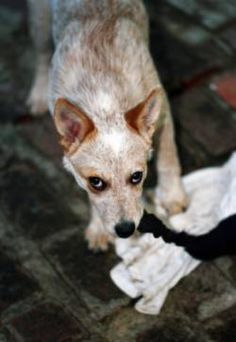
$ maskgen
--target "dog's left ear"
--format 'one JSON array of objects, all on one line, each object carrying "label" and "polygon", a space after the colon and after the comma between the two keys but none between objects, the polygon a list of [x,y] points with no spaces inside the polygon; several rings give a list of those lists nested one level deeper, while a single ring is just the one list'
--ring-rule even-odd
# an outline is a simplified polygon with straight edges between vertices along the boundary
[{"label": "dog's left ear", "polygon": [[154,89],[144,101],[140,103],[134,108],[129,111],[125,114],[125,118],[129,126],[136,130],[140,134],[151,138],[155,130],[157,120],[160,114],[162,99],[161,89]]},{"label": "dog's left ear", "polygon": [[57,130],[61,137],[61,141],[60,142],[66,152],[70,152],[72,146],[75,142],[79,144],[82,143],[89,133],[90,133],[96,129],[91,119],[76,106],[71,103],[65,99],[58,99],[55,106],[54,115],[54,119]]}]

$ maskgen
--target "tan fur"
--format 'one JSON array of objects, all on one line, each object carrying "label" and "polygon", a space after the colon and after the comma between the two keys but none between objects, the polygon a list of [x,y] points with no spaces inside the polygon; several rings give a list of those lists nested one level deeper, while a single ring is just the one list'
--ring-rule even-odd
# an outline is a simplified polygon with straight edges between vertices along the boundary
[{"label": "tan fur", "polygon": [[162,97],[160,93],[160,88],[158,92],[155,88],[148,97],[148,98],[126,113],[125,114],[125,118],[130,127],[134,129],[137,133],[142,135],[145,139],[145,137],[149,139],[151,138],[156,128],[157,117],[154,117],[152,121],[149,117],[148,112],[155,111],[159,112],[162,104]]},{"label": "tan fur", "polygon": [[[153,134],[159,131],[159,149],[157,153],[157,166],[159,182],[157,206],[162,203],[170,214],[178,212],[186,206],[186,196],[180,178],[180,169],[174,141],[173,126],[168,103],[148,48],[148,25],[147,16],[142,2],[138,0],[72,0],[68,1],[56,0],[52,11],[54,43],[56,47],[51,66],[49,88],[49,107],[61,138],[65,153],[64,165],[73,174],[76,180],[88,193],[92,206],[92,219],[86,234],[90,247],[105,249],[115,235],[114,226],[123,220],[135,222],[136,228],[143,213],[142,194],[142,185],[147,172],[147,160],[151,152]],[[89,177],[99,177],[107,184],[106,189],[101,192],[94,190],[89,182]],[[135,186],[130,183],[130,176],[137,171],[142,171],[144,176],[142,182]]]},{"label": "tan fur", "polygon": [[[61,137],[61,141],[60,142],[63,147],[65,152],[70,155],[74,153],[80,143],[81,144],[85,139],[89,139],[89,136],[94,136],[96,129],[93,123],[80,109],[76,107],[65,99],[58,99],[55,107],[54,114],[54,119],[57,130]],[[68,122],[71,125],[68,128]]]}]

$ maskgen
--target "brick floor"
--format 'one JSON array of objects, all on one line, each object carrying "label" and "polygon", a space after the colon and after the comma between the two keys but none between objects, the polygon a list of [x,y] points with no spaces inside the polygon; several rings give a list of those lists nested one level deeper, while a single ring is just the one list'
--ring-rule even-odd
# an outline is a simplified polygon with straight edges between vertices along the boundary
[{"label": "brick floor", "polygon": [[165,323],[157,323],[151,328],[144,331],[138,335],[136,341],[139,342],[144,342],[148,341],[157,342],[161,341],[170,342],[180,342],[184,341],[195,342],[203,342],[208,341],[207,336],[201,331],[199,331],[199,326],[196,325],[195,329],[191,326],[188,325],[188,321],[179,316],[178,318],[172,318],[166,319]]},{"label": "brick floor", "polygon": [[1,201],[2,207],[7,216],[18,229],[22,230],[22,233],[35,239],[42,239],[55,232],[64,229],[77,222],[78,220],[61,199],[64,194],[57,193],[50,185],[45,176],[41,174],[35,165],[25,161],[15,159],[12,163],[0,173],[0,181]]},{"label": "brick floor", "polygon": [[180,9],[182,11],[188,14],[195,20],[199,22],[208,28],[213,30],[218,28],[230,21],[236,18],[235,7],[235,1],[231,0],[227,1],[227,5],[223,2],[221,0],[217,0],[213,2],[210,0],[199,1],[191,0],[168,0],[168,2]]},{"label": "brick floor", "polygon": [[232,72],[221,76],[214,82],[212,86],[220,97],[230,106],[235,110],[236,108],[236,72],[232,70]]},{"label": "brick floor", "polygon": [[100,318],[112,312],[123,305],[129,303],[128,299],[111,281],[109,275],[109,271],[119,260],[112,251],[109,251],[104,258],[104,253],[93,253],[88,250],[86,243],[83,238],[82,234],[77,233],[62,241],[54,241],[45,248],[44,251],[57,270],[61,273],[65,280],[78,294],[83,293],[83,299],[94,314]]},{"label": "brick floor", "polygon": [[226,42],[233,50],[236,50],[236,23],[235,21],[230,25],[226,28],[226,29],[222,31],[221,36],[221,37],[225,43]]},{"label": "brick floor", "polygon": [[236,331],[235,327],[236,321],[236,306],[234,306],[229,309],[225,311],[214,319],[213,319],[206,324],[206,329],[209,335],[212,340],[232,342],[235,341],[236,337]]},{"label": "brick floor", "polygon": [[183,167],[185,172],[201,167],[218,164],[227,158],[236,147],[236,122],[233,118],[235,112],[219,97],[215,91],[210,89],[212,82],[210,77],[208,80],[200,85],[190,89],[181,96],[174,98],[172,102],[173,112],[177,127],[177,137],[180,147]]},{"label": "brick floor", "polygon": [[83,331],[73,317],[67,313],[64,312],[63,308],[50,303],[44,303],[37,307],[32,308],[30,311],[18,317],[13,320],[12,325],[24,340],[31,342],[38,342],[45,341],[43,342],[66,341],[83,341],[89,336],[83,333]]},{"label": "brick floor", "polygon": [[[112,283],[108,271],[118,260],[112,249],[107,253],[94,254],[88,251],[83,235],[90,216],[86,196],[63,169],[61,161],[61,153],[50,116],[33,119],[28,114],[25,101],[32,75],[34,57],[28,34],[25,2],[17,3],[13,0],[1,2],[0,10],[0,101],[1,105],[0,128],[0,341],[34,342],[99,341],[144,342],[148,341],[169,342],[232,342],[236,341],[236,257],[221,258],[211,263],[205,263],[178,284],[171,292],[159,317],[138,314],[133,308],[134,302],[118,290]],[[184,172],[211,165],[217,165],[224,161],[236,147],[236,114],[232,89],[225,82],[225,75],[234,82],[235,74],[235,50],[236,0],[224,1],[172,0],[146,1],[151,20],[151,50],[170,98],[176,126],[176,135]],[[154,173],[150,172],[148,186],[155,184]]]},{"label": "brick floor", "polygon": [[17,341],[13,335],[5,328],[1,329],[0,330],[0,340],[3,342],[17,342]]},{"label": "brick floor", "polygon": [[[14,303],[20,300],[22,300],[29,296],[38,289],[37,283],[26,274],[17,260],[12,260],[7,257],[7,255],[0,252],[0,312],[2,312],[9,307]],[[4,248],[1,245],[1,252]]]}]

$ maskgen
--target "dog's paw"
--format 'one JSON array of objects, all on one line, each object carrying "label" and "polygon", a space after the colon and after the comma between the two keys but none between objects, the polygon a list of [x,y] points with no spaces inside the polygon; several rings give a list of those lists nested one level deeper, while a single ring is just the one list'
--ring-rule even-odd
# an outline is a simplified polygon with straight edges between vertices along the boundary
[{"label": "dog's paw", "polygon": [[182,212],[187,208],[188,204],[188,200],[187,196],[180,196],[179,198],[167,201],[163,203],[165,208],[170,216],[178,214]]},{"label": "dog's paw", "polygon": [[48,110],[48,76],[47,74],[43,74],[39,76],[38,76],[35,81],[29,95],[26,103],[29,108],[30,112],[33,116],[39,116],[45,114]]},{"label": "dog's paw", "polygon": [[98,232],[96,228],[96,230],[90,227],[88,227],[85,232],[85,239],[87,240],[88,244],[88,248],[93,251],[97,252],[98,251],[107,251],[109,247],[109,244],[113,242],[114,238],[109,234],[105,232]]},{"label": "dog's paw", "polygon": [[181,183],[179,185],[170,189],[162,189],[158,188],[156,192],[155,204],[156,206],[157,212],[160,212],[161,210],[165,211],[165,215],[162,216],[170,216],[178,214],[185,210],[187,208],[189,201],[188,202],[188,197]]}]

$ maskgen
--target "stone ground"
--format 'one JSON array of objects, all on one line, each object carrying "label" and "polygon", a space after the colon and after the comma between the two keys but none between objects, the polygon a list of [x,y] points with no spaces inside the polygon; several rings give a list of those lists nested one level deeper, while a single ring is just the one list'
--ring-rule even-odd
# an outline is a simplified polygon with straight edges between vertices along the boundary
[{"label": "stone ground", "polygon": [[[0,126],[0,320],[0,341],[38,342],[93,341],[112,341],[205,342],[236,341],[236,258],[225,257],[210,263],[205,263],[178,284],[171,292],[159,316],[149,316],[136,313],[133,308],[134,302],[119,291],[110,281],[108,271],[118,261],[112,250],[106,254],[94,254],[89,252],[83,238],[83,232],[88,220],[87,196],[78,189],[73,180],[62,168],[61,157],[52,123],[49,115],[32,120],[24,103],[32,76],[34,57],[27,31],[25,2],[2,0],[0,10],[0,101],[1,105]],[[152,1],[147,1],[151,19],[151,49],[170,97],[174,116],[181,159],[185,173],[201,167],[218,164],[225,160],[236,147],[236,108],[234,91],[236,87],[236,0],[206,0],[180,0]],[[154,176],[149,176],[149,187],[154,183]]]}]

